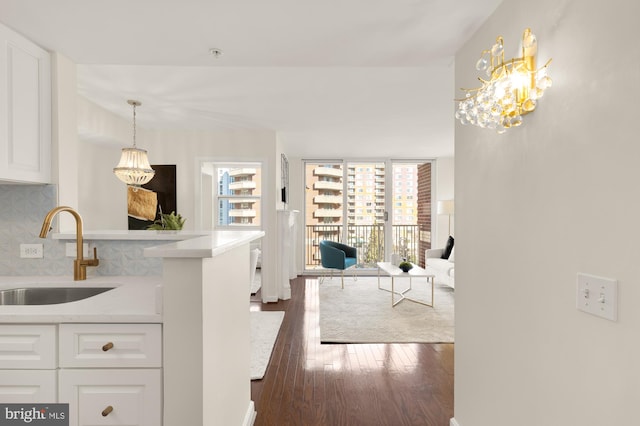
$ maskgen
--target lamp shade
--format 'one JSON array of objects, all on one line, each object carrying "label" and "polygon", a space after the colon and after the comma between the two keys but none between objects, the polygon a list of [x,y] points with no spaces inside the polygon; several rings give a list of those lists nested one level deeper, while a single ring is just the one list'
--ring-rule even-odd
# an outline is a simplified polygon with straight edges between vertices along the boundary
[{"label": "lamp shade", "polygon": [[123,148],[120,160],[118,164],[113,170],[116,176],[122,181],[128,185],[139,186],[147,183],[152,179],[155,174],[149,163],[146,150],[133,147],[131,148]]},{"label": "lamp shade", "polygon": [[441,200],[437,202],[437,214],[440,215],[450,215],[448,216],[454,215],[454,200]]}]

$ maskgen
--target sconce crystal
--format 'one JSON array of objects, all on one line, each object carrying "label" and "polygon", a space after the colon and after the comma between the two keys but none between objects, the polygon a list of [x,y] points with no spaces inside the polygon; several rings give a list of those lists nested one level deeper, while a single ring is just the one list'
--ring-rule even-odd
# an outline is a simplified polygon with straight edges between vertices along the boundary
[{"label": "sconce crystal", "polygon": [[133,147],[129,148],[123,148],[120,160],[118,164],[113,170],[115,175],[123,182],[130,186],[138,187],[149,182],[154,177],[155,172],[150,165],[147,156],[147,150],[136,148],[136,107],[141,105],[140,101],[131,100],[126,101],[133,107]]},{"label": "sconce crystal", "polygon": [[504,41],[501,36],[497,37],[496,43],[489,49],[483,51],[475,66],[478,71],[485,72],[489,80],[478,77],[482,87],[471,89],[461,89],[466,92],[465,98],[455,100],[459,103],[455,116],[463,125],[471,124],[484,128],[494,129],[499,133],[503,133],[510,128],[520,126],[523,122],[522,117],[535,109],[538,101],[552,84],[552,80],[548,75],[548,69],[551,59],[540,69],[536,71],[537,39],[528,27],[523,33],[522,44],[522,56],[505,61],[504,56]]}]

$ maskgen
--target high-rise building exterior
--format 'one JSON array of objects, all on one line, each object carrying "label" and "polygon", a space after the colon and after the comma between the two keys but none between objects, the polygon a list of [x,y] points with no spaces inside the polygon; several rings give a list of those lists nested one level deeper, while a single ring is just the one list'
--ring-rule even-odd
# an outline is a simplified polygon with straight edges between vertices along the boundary
[{"label": "high-rise building exterior", "polygon": [[[306,194],[306,214],[307,263],[311,265],[316,264],[319,260],[317,245],[320,240],[327,239],[342,241],[342,231],[343,219],[346,215],[346,243],[360,248],[363,262],[368,263],[382,260],[385,215],[392,215],[394,239],[393,247],[395,251],[400,244],[417,247],[418,223],[418,163],[402,163],[394,164],[391,171],[387,170],[384,163],[364,163],[355,163],[313,164],[307,163],[305,172]],[[385,189],[386,173],[392,173],[392,190]],[[385,200],[387,196],[392,197],[390,212],[385,211]],[[346,198],[343,194],[343,175],[346,179]],[[346,175],[342,170],[346,166]]]},{"label": "high-rise building exterior", "polygon": [[219,225],[228,226],[251,226],[260,224],[260,210],[258,204],[260,200],[261,176],[259,168],[253,167],[244,167],[240,168],[218,168],[218,188]]}]

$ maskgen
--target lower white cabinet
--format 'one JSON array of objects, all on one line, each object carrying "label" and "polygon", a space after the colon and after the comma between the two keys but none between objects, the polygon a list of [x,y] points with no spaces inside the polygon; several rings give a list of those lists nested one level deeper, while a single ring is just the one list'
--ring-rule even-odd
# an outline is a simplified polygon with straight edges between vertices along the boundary
[{"label": "lower white cabinet", "polygon": [[69,403],[69,426],[119,425],[136,426],[157,426],[162,424],[161,388],[161,369],[61,369],[59,373],[59,401]]},{"label": "lower white cabinet", "polygon": [[162,375],[162,324],[73,324],[30,324],[0,325],[0,403],[69,403],[69,426],[119,425],[134,426],[161,426],[163,414]]},{"label": "lower white cabinet", "polygon": [[60,324],[59,333],[59,363],[61,368],[98,368],[161,367],[162,341],[161,324]]},{"label": "lower white cabinet", "polygon": [[56,325],[40,324],[41,325],[12,324],[4,324],[0,326],[0,369],[55,369],[57,365],[56,343],[57,343]]},{"label": "lower white cabinet", "polygon": [[162,422],[162,332],[160,324],[59,324],[59,375],[58,402],[69,403],[69,426],[117,425],[136,426],[160,426]]},{"label": "lower white cabinet", "polygon": [[0,403],[53,403],[57,402],[57,370],[0,370]]},{"label": "lower white cabinet", "polygon": [[56,325],[46,324],[27,325],[23,324],[1,324],[0,329],[0,403],[57,403],[57,340]]}]

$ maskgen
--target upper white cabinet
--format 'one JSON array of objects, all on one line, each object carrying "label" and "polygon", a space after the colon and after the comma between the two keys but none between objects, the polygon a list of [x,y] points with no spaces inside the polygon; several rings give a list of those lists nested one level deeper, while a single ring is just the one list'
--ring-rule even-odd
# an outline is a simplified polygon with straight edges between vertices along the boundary
[{"label": "upper white cabinet", "polygon": [[49,53],[15,32],[0,24],[0,99],[0,180],[33,183],[49,183],[51,179],[51,69]]}]

